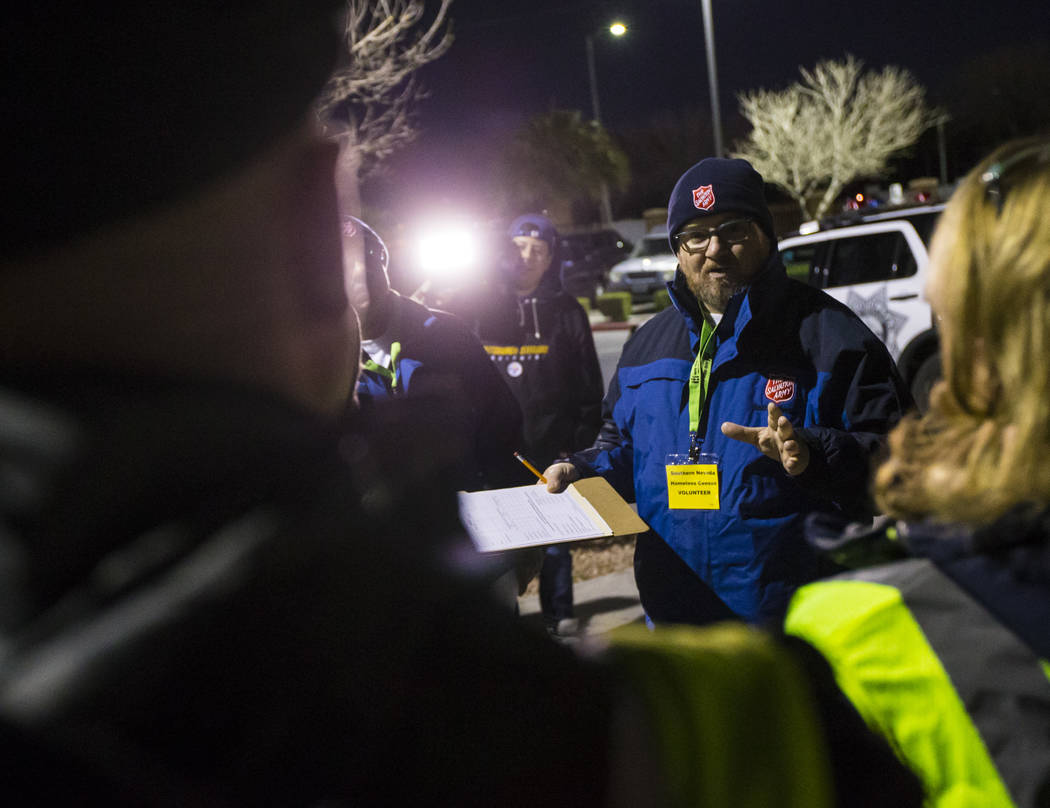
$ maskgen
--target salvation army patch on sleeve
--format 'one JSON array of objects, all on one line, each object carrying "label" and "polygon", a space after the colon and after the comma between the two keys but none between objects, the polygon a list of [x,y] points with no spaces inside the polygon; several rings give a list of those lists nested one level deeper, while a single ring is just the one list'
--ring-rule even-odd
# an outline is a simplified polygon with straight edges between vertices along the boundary
[{"label": "salvation army patch on sleeve", "polygon": [[795,382],[791,380],[780,380],[769,378],[765,387],[765,397],[770,401],[778,405],[793,400],[795,393]]}]

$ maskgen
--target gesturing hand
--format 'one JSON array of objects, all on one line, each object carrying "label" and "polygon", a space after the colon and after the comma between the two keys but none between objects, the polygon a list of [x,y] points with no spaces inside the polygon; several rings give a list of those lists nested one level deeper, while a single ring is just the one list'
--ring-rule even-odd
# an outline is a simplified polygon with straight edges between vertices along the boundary
[{"label": "gesturing hand", "polygon": [[770,403],[768,407],[768,425],[764,427],[746,427],[730,422],[724,422],[721,426],[722,433],[728,437],[756,446],[764,455],[780,462],[789,475],[799,475],[808,467],[810,456],[809,446],[796,434],[793,426],[776,404]]}]

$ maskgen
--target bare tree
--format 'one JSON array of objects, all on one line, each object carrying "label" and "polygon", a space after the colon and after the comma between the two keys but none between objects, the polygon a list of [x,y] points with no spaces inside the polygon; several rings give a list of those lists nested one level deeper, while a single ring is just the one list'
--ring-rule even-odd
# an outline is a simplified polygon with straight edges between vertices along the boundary
[{"label": "bare tree", "polygon": [[759,90],[740,94],[741,114],[753,125],[751,133],[737,148],[735,155],[749,160],[767,181],[784,188],[799,204],[804,218],[820,218],[852,179],[882,175],[892,155],[912,145],[928,127],[937,122],[940,113],[927,107],[924,90],[906,70],[888,65],[881,72],[863,71],[863,63],[849,54],[844,61],[822,61],[812,71],[800,68],[802,80],[781,91]]},{"label": "bare tree", "polygon": [[320,112],[341,146],[337,183],[344,210],[358,211],[357,182],[373,171],[383,159],[412,140],[417,133],[413,118],[414,105],[426,95],[415,74],[419,68],[443,55],[451,45],[452,35],[446,16],[453,0],[440,0],[433,16],[425,16],[426,0],[348,0],[345,33],[349,59],[346,65],[336,71],[319,100]]}]

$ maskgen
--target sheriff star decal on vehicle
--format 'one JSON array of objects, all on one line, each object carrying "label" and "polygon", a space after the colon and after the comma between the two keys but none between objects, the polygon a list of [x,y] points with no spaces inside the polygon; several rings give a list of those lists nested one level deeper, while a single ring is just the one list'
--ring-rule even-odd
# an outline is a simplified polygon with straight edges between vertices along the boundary
[{"label": "sheriff star decal on vehicle", "polygon": [[884,342],[892,355],[896,356],[899,350],[897,343],[898,334],[908,318],[904,315],[889,309],[887,288],[883,286],[870,297],[865,297],[853,291],[848,292],[846,305],[856,313],[874,334]]}]

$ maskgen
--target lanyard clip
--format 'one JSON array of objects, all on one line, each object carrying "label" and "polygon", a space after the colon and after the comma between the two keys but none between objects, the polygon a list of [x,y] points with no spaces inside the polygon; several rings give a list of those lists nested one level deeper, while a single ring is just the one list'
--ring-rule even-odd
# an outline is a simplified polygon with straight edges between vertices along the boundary
[{"label": "lanyard clip", "polygon": [[690,462],[694,463],[698,461],[703,441],[698,432],[692,432],[690,438],[690,445],[688,454]]}]

